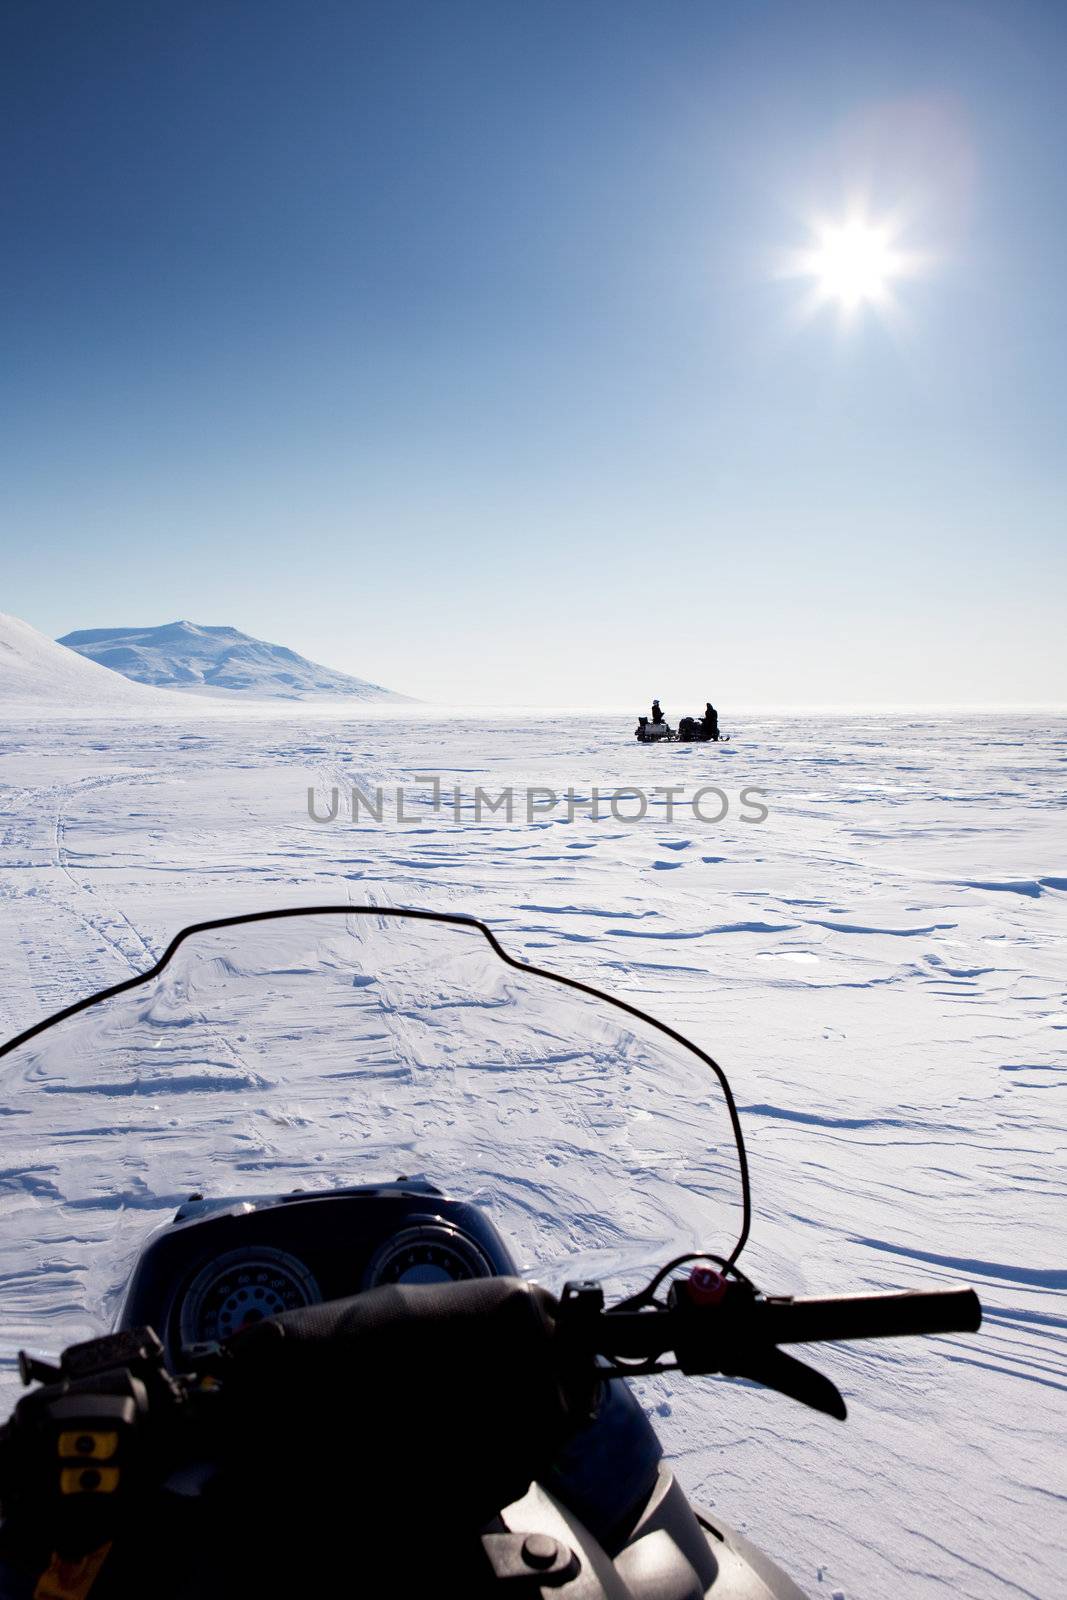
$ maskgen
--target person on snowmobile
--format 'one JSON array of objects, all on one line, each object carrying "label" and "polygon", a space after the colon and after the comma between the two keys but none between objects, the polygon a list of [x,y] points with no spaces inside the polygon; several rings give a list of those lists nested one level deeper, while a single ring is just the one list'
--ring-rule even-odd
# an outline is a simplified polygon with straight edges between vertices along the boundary
[{"label": "person on snowmobile", "polygon": [[712,741],[718,741],[720,736],[717,711],[709,700],[706,704],[702,720],[702,726],[705,739]]},{"label": "person on snowmobile", "polygon": [[652,722],[657,725],[663,723],[665,719],[660,706],[658,699],[653,699],[652,704]]}]

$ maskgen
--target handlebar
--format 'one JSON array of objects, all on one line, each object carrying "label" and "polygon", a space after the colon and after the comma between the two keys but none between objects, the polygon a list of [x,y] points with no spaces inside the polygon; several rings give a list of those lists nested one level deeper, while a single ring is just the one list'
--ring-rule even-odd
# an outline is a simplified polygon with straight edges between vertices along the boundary
[{"label": "handlebar", "polygon": [[686,1372],[726,1370],[715,1358],[791,1344],[976,1331],[981,1323],[981,1304],[973,1290],[906,1291],[853,1296],[798,1298],[760,1296],[747,1284],[702,1270],[674,1283],[666,1310],[604,1311],[602,1293],[592,1284],[567,1285],[561,1303],[562,1320],[586,1348],[603,1357],[652,1362],[672,1350]]},{"label": "handlebar", "polygon": [[[380,1481],[394,1483],[410,1464],[410,1440],[418,1438],[422,1471],[439,1486],[449,1483],[454,1509],[480,1513],[522,1493],[535,1462],[548,1459],[595,1410],[601,1380],[668,1370],[746,1378],[842,1420],[846,1403],[831,1381],[777,1347],[782,1344],[977,1330],[982,1312],[973,1290],[953,1290],[802,1299],[762,1296],[746,1278],[701,1268],[671,1283],[666,1302],[606,1311],[599,1283],[569,1283],[558,1300],[542,1288],[512,1277],[415,1287],[394,1285],[265,1319],[217,1345],[188,1349],[183,1377],[167,1371],[162,1345],[150,1329],[129,1330],[67,1349],[57,1367],[26,1358],[23,1379],[41,1386],[23,1398],[0,1435],[0,1505],[6,1518],[59,1526],[74,1549],[97,1549],[130,1495],[171,1457],[240,1459],[239,1481],[257,1484],[266,1496],[277,1481],[291,1482],[278,1463],[334,1460],[337,1438],[373,1438]],[[82,1439],[105,1438],[121,1494],[98,1494],[100,1472],[77,1455]],[[465,1470],[454,1472],[457,1439],[471,1441]],[[71,1474],[84,1493],[61,1488]]]},{"label": "handlebar", "polygon": [[777,1297],[757,1302],[759,1330],[773,1345],[977,1331],[981,1323],[981,1305],[974,1290],[954,1290],[893,1292],[868,1295],[794,1299]]},{"label": "handlebar", "polygon": [[[374,1371],[388,1392],[422,1390],[438,1404],[455,1391],[504,1393],[521,1371],[528,1394],[540,1395],[533,1415],[550,1413],[556,1395],[591,1395],[598,1379],[666,1370],[665,1356],[683,1373],[746,1376],[843,1417],[843,1403],[824,1379],[822,1389],[812,1388],[813,1374],[779,1345],[978,1330],[981,1306],[973,1290],[920,1291],[802,1299],[762,1296],[747,1279],[700,1267],[672,1282],[666,1303],[639,1309],[606,1309],[598,1282],[568,1283],[558,1301],[544,1289],[514,1278],[495,1278],[419,1288],[393,1286],[271,1318],[236,1335],[223,1346],[200,1346],[185,1352],[189,1376],[179,1381],[195,1393],[204,1378],[217,1374],[253,1417],[270,1393],[272,1416],[289,1406],[303,1416],[313,1391],[327,1413],[333,1399],[348,1393],[354,1370]],[[59,1368],[26,1359],[23,1380],[44,1385],[15,1409],[27,1418],[72,1391],[84,1391],[120,1372],[169,1396],[175,1385],[165,1370],[162,1345],[149,1328],[111,1335],[65,1351]]]},{"label": "handlebar", "polygon": [[714,1374],[745,1378],[785,1394],[803,1404],[844,1421],[848,1410],[832,1382],[781,1349],[780,1345],[976,1330],[981,1324],[981,1305],[971,1289],[801,1299],[762,1296],[742,1275],[728,1277],[703,1265],[671,1284],[666,1307],[643,1301],[643,1308],[606,1311],[598,1284],[567,1284],[559,1306],[559,1331],[587,1356],[597,1355],[612,1376],[632,1376],[665,1371],[663,1356],[673,1352],[676,1368],[689,1375]]}]

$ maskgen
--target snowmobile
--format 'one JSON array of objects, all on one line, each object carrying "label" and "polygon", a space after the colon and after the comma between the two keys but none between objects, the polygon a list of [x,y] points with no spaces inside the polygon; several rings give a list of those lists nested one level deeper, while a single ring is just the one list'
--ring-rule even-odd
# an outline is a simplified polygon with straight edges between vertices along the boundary
[{"label": "snowmobile", "polygon": [[730,734],[719,734],[714,738],[706,729],[702,719],[698,717],[682,717],[676,730],[666,722],[654,723],[642,715],[635,730],[635,736],[639,742],[647,743],[662,742],[729,742]]},{"label": "snowmobile", "polygon": [[[688,1500],[631,1385],[646,1374],[737,1377],[844,1420],[840,1391],[783,1346],[978,1328],[982,1311],[972,1290],[806,1298],[762,1294],[739,1265],[753,1215],[741,1123],[725,1072],[703,1049],[626,1001],[510,956],[483,922],[460,915],[345,905],[259,913],[186,927],[151,969],[66,1008],[1,1046],[8,1124],[42,1153],[33,1120],[48,1106],[47,1158],[63,1206],[15,1208],[5,1242],[34,1259],[47,1252],[49,1219],[85,1301],[41,1302],[42,1327],[73,1336],[58,1361],[22,1352],[23,1394],[0,1436],[0,1596],[62,1600],[351,1594],[560,1596],[570,1600],[804,1600],[794,1582],[717,1513]],[[145,1213],[174,1213],[144,1240]],[[110,1324],[89,1319],[119,1289]]]},{"label": "snowmobile", "polygon": [[678,735],[665,720],[655,722],[644,716],[639,716],[635,736],[639,742],[647,743],[660,742],[677,742]]},{"label": "snowmobile", "polygon": [[[677,739],[681,742],[728,742],[731,735],[709,730],[703,718],[686,716],[680,719],[677,732]],[[714,726],[717,731],[717,722]]]}]

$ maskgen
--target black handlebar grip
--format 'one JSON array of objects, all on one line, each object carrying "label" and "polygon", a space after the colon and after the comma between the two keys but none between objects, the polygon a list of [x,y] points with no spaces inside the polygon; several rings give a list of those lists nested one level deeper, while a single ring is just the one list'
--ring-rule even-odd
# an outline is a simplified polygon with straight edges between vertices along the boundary
[{"label": "black handlebar grip", "polygon": [[969,1289],[798,1299],[769,1299],[756,1303],[754,1322],[759,1334],[774,1344],[832,1341],[952,1332],[974,1332],[981,1326],[982,1308],[975,1291]]}]

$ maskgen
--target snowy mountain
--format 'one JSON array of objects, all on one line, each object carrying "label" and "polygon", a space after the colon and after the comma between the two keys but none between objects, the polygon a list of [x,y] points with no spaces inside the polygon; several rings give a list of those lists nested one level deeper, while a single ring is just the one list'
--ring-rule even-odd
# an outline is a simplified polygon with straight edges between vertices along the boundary
[{"label": "snowy mountain", "polygon": [[182,708],[183,700],[169,692],[122,679],[103,667],[68,650],[17,617],[0,612],[0,710],[18,714],[41,711],[78,714],[109,712],[123,713],[139,711],[146,715]]},{"label": "snowy mountain", "polygon": [[186,620],[147,628],[108,628],[70,632],[57,643],[137,683],[202,694],[239,694],[260,699],[303,699],[327,695],[370,701],[399,701],[407,699],[382,687],[310,661],[287,648],[262,641],[231,627],[198,625]]}]

